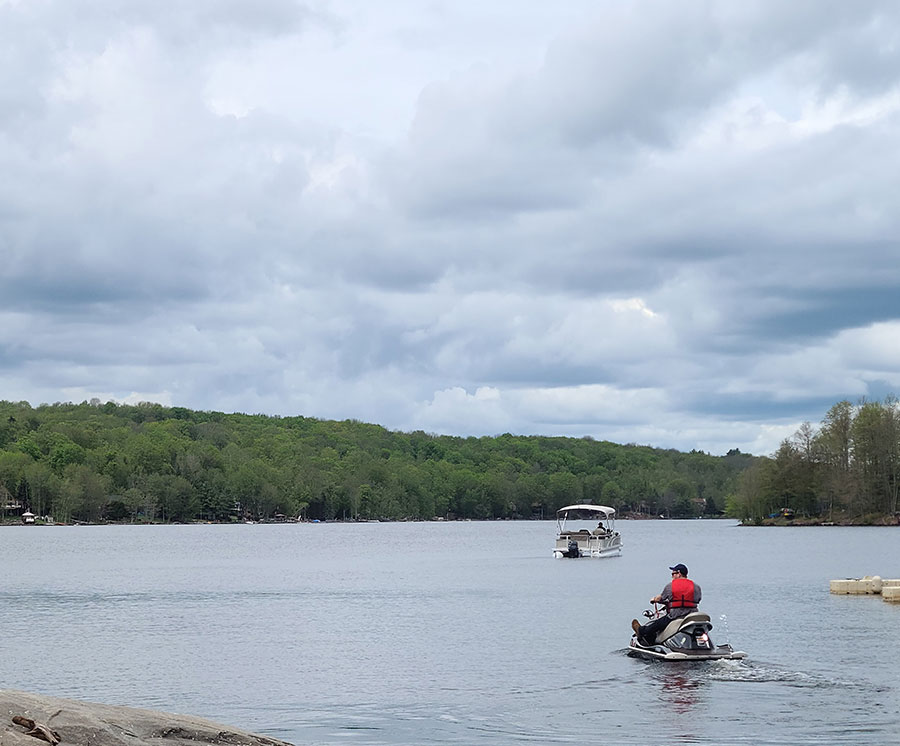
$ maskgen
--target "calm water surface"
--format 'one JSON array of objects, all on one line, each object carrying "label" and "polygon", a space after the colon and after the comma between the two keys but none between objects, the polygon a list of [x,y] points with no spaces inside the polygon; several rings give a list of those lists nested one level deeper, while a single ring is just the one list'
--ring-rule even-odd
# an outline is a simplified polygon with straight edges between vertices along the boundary
[{"label": "calm water surface", "polygon": [[[830,596],[828,579],[873,574],[900,578],[900,528],[742,528],[729,521],[619,521],[626,544],[622,557],[599,560],[552,560],[554,522],[538,522],[105,527],[13,527],[0,529],[0,687],[192,714],[304,744],[900,744],[900,608],[875,597]],[[749,660],[693,664],[647,663],[624,656],[632,620],[669,578],[668,565],[684,561],[703,588],[703,608],[714,619],[713,639],[749,652]]]}]

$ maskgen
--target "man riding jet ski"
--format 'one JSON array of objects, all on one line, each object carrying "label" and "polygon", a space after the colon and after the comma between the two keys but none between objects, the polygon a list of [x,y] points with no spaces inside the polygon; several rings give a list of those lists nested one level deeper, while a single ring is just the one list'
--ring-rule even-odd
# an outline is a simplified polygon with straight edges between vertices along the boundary
[{"label": "man riding jet ski", "polygon": [[[709,616],[696,610],[702,597],[700,585],[688,579],[688,568],[680,563],[669,568],[672,574],[672,580],[661,593],[651,599],[655,612],[645,611],[645,616],[652,620],[645,625],[640,625],[637,619],[632,620],[633,637],[630,644],[629,655],[650,659],[677,660],[710,660],[723,658],[734,659],[744,658],[747,654],[732,649],[730,645],[714,646],[708,634],[712,627]],[[665,613],[660,612],[661,605]]]}]

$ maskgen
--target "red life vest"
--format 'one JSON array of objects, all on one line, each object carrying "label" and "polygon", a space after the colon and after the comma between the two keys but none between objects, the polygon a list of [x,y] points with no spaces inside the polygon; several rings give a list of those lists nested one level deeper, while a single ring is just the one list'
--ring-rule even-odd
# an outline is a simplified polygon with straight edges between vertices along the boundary
[{"label": "red life vest", "polygon": [[686,578],[676,578],[672,580],[672,591],[673,599],[670,606],[674,608],[687,607],[696,608],[697,604],[694,600],[694,582]]}]

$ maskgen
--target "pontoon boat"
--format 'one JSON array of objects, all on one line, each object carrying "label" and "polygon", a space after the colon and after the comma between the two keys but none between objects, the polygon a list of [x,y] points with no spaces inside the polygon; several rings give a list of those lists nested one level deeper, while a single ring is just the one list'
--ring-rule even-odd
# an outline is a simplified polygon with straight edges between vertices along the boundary
[{"label": "pontoon boat", "polygon": [[555,558],[605,557],[620,554],[622,545],[621,535],[615,530],[615,509],[604,506],[583,504],[565,506],[557,511],[557,536],[553,554]]}]

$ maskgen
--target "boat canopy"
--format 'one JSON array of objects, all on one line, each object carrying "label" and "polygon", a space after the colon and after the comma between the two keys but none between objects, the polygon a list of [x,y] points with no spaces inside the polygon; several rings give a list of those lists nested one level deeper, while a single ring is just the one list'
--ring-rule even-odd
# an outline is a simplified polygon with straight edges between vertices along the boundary
[{"label": "boat canopy", "polygon": [[597,520],[598,516],[604,519],[608,519],[615,515],[616,511],[612,507],[584,504],[578,504],[562,507],[556,512],[559,519],[566,518],[572,520]]}]

